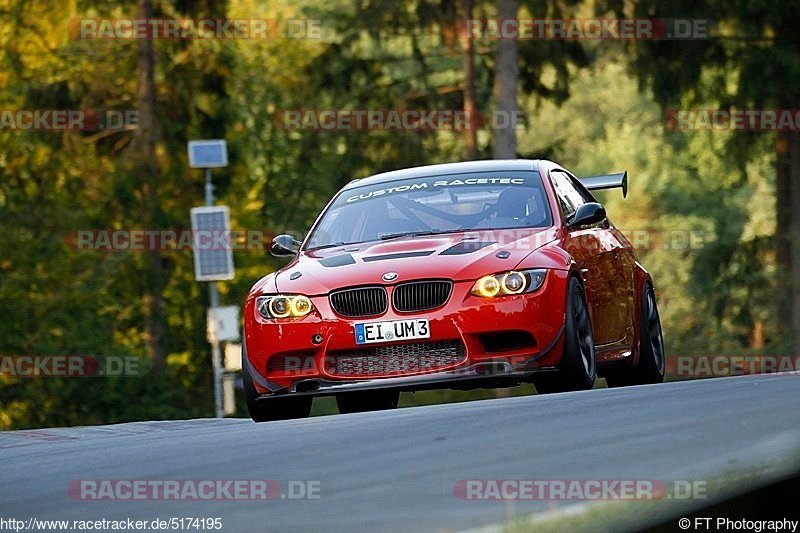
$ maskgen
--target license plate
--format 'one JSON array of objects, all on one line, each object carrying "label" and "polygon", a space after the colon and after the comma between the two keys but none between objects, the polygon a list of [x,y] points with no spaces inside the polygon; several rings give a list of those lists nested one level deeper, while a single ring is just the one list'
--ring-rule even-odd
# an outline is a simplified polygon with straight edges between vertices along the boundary
[{"label": "license plate", "polygon": [[355,325],[355,336],[356,344],[366,344],[383,342],[402,341],[406,340],[430,338],[429,322],[427,318],[363,323],[359,323]]}]

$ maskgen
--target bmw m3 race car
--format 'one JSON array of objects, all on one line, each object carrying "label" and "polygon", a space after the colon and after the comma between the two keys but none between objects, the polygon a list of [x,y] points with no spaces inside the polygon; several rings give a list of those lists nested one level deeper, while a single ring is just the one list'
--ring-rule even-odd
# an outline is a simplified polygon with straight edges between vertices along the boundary
[{"label": "bmw m3 race car", "polygon": [[614,226],[590,190],[627,187],[627,173],[578,178],[557,164],[543,160],[495,160],[425,166],[379,174],[350,182],[329,202],[302,243],[287,235],[276,236],[271,245],[272,255],[292,257],[288,265],[256,282],[247,296],[244,313],[243,381],[249,411],[255,422],[309,416],[313,397],[334,395],[342,413],[396,407],[400,391],[448,388],[503,387],[531,381],[539,393],[591,389],[600,374],[610,387],[661,382],[664,376],[664,348],[653,283],[625,236]]}]

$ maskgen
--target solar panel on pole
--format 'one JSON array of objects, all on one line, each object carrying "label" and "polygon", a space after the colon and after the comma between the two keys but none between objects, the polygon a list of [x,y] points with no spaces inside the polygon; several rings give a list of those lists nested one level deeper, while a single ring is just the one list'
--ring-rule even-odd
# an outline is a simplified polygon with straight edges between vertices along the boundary
[{"label": "solar panel on pole", "polygon": [[193,240],[195,275],[196,281],[208,281],[229,280],[234,278],[234,267],[228,206],[213,206],[209,207],[197,207],[190,209]]},{"label": "solar panel on pole", "polygon": [[214,168],[227,166],[228,162],[226,141],[223,139],[213,139],[211,140],[197,140],[188,142],[188,151],[190,167],[195,168]]}]

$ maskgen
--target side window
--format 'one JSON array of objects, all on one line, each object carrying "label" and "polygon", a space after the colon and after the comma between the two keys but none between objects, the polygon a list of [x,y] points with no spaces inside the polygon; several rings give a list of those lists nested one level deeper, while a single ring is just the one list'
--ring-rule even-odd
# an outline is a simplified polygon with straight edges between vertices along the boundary
[{"label": "side window", "polygon": [[575,176],[568,172],[565,173],[570,177],[571,183],[583,199],[583,203],[597,202],[596,198],[590,192]]},{"label": "side window", "polygon": [[578,188],[575,187],[570,176],[565,171],[553,170],[550,174],[553,185],[565,218],[569,218],[574,214],[578,207],[589,201],[594,201],[593,199],[587,200]]}]

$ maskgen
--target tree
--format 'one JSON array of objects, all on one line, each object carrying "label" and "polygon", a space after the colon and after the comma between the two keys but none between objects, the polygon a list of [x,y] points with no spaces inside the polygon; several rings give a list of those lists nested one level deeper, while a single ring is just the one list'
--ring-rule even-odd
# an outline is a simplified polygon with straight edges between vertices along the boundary
[{"label": "tree", "polygon": [[[148,229],[158,229],[161,208],[158,187],[159,175],[156,153],[156,141],[158,133],[158,123],[155,110],[156,92],[154,75],[155,67],[155,56],[151,39],[138,39],[137,44],[137,94],[139,117],[136,139],[132,146],[136,174],[140,181],[141,200],[144,223]],[[144,302],[145,308],[145,331],[148,356],[153,360],[155,372],[161,372],[164,366],[165,352],[163,341],[165,323],[163,293],[165,284],[160,250],[154,250],[147,254]],[[140,20],[149,20],[153,18],[153,9],[151,0],[137,0],[136,18]]]},{"label": "tree", "polygon": [[[671,16],[676,12],[685,17],[713,21],[716,29],[709,39],[691,40],[643,40],[632,43],[635,69],[641,81],[651,88],[658,102],[665,108],[681,105],[690,106],[699,101],[717,101],[720,108],[760,109],[771,108],[795,109],[800,98],[800,38],[796,29],[800,23],[800,3],[775,4],[758,0],[746,0],[733,4],[724,0],[685,3],[677,0],[647,0],[631,4],[630,11],[616,2],[606,2],[619,16],[642,17]],[[778,272],[776,276],[777,320],[781,346],[792,353],[800,351],[800,185],[800,130],[773,133],[776,171],[775,209],[778,229],[775,235],[774,248]],[[741,166],[756,154],[751,148],[758,145],[759,134],[743,132],[731,138],[730,150],[738,155]]]},{"label": "tree", "polygon": [[[474,57],[475,51],[472,37],[464,27],[459,32],[464,75],[463,102],[463,109],[468,120],[465,131],[466,159],[476,159],[478,151],[477,142],[478,110],[475,91],[475,75],[474,71],[475,65]],[[461,0],[463,20],[471,20],[473,16],[473,0]]]},{"label": "tree", "polygon": [[[510,39],[504,39],[497,44],[495,52],[495,73],[493,93],[496,113],[506,119],[499,123],[503,125],[494,132],[493,157],[497,159],[511,159],[517,156],[517,144],[515,119],[517,110],[517,98],[519,71],[519,59],[516,40]],[[516,19],[518,10],[517,0],[498,0],[498,18],[502,20],[509,19]]]},{"label": "tree", "polygon": [[[201,416],[211,411],[211,376],[204,330],[204,297],[191,273],[191,252],[98,252],[76,249],[69,235],[78,229],[179,229],[188,227],[188,210],[202,199],[202,176],[186,172],[185,143],[190,135],[224,136],[228,118],[225,46],[206,41],[174,41],[78,40],[68,35],[68,22],[82,17],[129,18],[140,15],[114,1],[94,1],[81,12],[75,4],[42,0],[25,0],[0,11],[9,30],[0,39],[0,100],[3,109],[139,109],[140,130],[43,132],[0,130],[4,164],[0,166],[0,250],[0,314],[11,318],[0,331],[0,354],[53,355],[63,354],[141,356],[141,368],[149,368],[148,361],[161,362],[164,372],[132,378],[53,379],[19,379],[0,377],[0,428],[111,422],[147,418]],[[180,2],[161,1],[154,5],[155,17],[190,18],[225,14]],[[157,342],[150,342],[159,312],[147,295],[162,303],[160,332],[170,331]],[[218,182],[223,193],[229,177],[220,171]],[[153,283],[152,269],[161,270]]]}]

